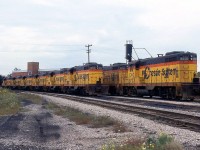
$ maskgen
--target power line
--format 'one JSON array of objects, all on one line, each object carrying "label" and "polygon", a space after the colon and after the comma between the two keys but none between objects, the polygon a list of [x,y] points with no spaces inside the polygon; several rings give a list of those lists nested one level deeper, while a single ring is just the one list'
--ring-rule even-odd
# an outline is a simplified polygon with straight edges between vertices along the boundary
[{"label": "power line", "polygon": [[26,43],[12,43],[9,45],[34,45],[47,46],[82,46],[85,44],[46,44],[32,43],[34,44]]},{"label": "power line", "polygon": [[14,52],[12,53],[19,52],[59,52],[72,51],[74,52],[86,50],[84,49],[69,49],[67,50],[14,50],[0,51],[1,52],[7,53],[11,53]]}]

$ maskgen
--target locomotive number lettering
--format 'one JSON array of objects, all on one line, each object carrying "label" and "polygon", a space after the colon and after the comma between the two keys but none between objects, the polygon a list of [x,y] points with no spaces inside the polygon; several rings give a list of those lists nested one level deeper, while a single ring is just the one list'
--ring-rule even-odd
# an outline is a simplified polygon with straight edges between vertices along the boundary
[{"label": "locomotive number lettering", "polygon": [[81,79],[85,80],[89,79],[89,74],[76,74],[75,76],[75,80],[77,80]]}]

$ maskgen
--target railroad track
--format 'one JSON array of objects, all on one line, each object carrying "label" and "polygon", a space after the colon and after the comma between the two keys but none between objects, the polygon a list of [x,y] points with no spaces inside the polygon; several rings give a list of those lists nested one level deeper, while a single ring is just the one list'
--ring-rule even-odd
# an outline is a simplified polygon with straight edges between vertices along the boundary
[{"label": "railroad track", "polygon": [[[150,107],[165,109],[178,110],[191,112],[200,113],[200,103],[196,102],[186,101],[181,101],[169,100],[165,100],[158,98],[155,99],[151,98],[144,97],[144,98],[133,97],[121,96],[107,96],[103,95],[105,96],[96,96],[86,97],[89,98],[101,100],[117,102],[125,103],[130,104],[145,106]],[[24,92],[19,90],[18,90],[14,92]],[[72,95],[68,95],[69,97],[74,96]],[[44,93],[43,91],[42,93]]]},{"label": "railroad track", "polygon": [[[185,111],[194,112],[200,113],[200,104],[195,102],[182,101],[178,101],[155,99],[146,98],[128,97],[110,96],[104,96],[103,99],[110,101],[116,101],[125,103],[141,105],[145,106],[161,108],[168,109],[172,109],[177,110],[177,109]],[[101,97],[99,98],[97,96],[97,99],[102,99]]]},{"label": "railroad track", "polygon": [[139,116],[146,118],[173,126],[186,129],[197,132],[200,132],[200,117],[191,115],[174,112],[169,111],[150,108],[146,108],[141,106],[137,106],[131,105],[124,103],[124,104],[111,101],[107,101],[98,99],[95,99],[88,97],[73,96],[69,95],[62,94],[48,93],[34,92],[34,93],[63,98],[70,100],[72,100],[78,102],[90,104],[103,107],[106,108],[116,110],[123,112],[134,114],[136,114]]}]

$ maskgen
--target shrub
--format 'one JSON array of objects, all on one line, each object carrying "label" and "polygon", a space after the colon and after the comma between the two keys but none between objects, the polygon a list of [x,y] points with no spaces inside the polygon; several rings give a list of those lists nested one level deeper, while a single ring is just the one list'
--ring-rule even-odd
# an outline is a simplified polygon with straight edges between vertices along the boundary
[{"label": "shrub", "polygon": [[173,137],[168,135],[164,133],[162,133],[158,136],[157,140],[155,137],[150,137],[148,138],[143,146],[145,147],[142,147],[147,149],[145,150],[166,150],[170,149],[171,150],[171,149],[180,150],[182,149],[181,145],[175,142]]},{"label": "shrub", "polygon": [[113,143],[112,142],[108,144],[103,145],[101,149],[104,150],[181,150],[183,149],[181,145],[178,143],[174,141],[174,138],[166,134],[162,133],[158,138],[152,137],[148,137],[146,140],[142,139],[130,139],[126,141],[121,144]]}]

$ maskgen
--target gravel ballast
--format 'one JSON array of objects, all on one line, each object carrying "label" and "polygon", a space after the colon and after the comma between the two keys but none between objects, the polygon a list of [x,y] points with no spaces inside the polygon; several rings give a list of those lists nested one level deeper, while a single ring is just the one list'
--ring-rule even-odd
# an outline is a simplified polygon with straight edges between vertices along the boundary
[{"label": "gravel ballast", "polygon": [[57,103],[57,104],[70,107],[77,108],[85,112],[92,113],[96,115],[109,116],[120,121],[124,122],[127,127],[132,131],[138,135],[142,135],[147,134],[147,135],[152,134],[159,134],[164,132],[165,133],[171,135],[175,138],[175,140],[182,144],[187,148],[197,147],[195,148],[200,149],[200,133],[195,132],[184,129],[181,129],[176,127],[172,127],[168,125],[163,124],[147,119],[139,117],[136,115],[123,113],[116,111],[107,109],[97,106],[79,103],[77,102],[61,98],[57,98],[50,96],[42,96],[46,99],[51,102]]},{"label": "gravel ballast", "polygon": [[[43,108],[41,105],[31,104],[24,106],[24,111],[17,115],[6,119],[7,121],[2,122],[0,130],[0,150],[9,149],[31,149],[52,150],[56,149],[67,150],[90,150],[101,149],[102,145],[108,143],[125,141],[126,140],[133,137],[136,138],[142,138],[146,137],[150,135],[158,135],[161,133],[165,133],[173,136],[177,142],[182,143],[185,149],[194,150],[200,149],[200,133],[195,132],[166,125],[147,119],[139,117],[136,115],[121,112],[104,108],[97,106],[86,104],[81,103],[69,100],[62,98],[58,98],[51,96],[47,96],[38,94],[46,100],[57,104],[61,106],[66,106],[78,109],[84,112],[94,114],[100,116],[108,116],[120,121],[124,123],[124,124],[130,132],[120,133],[114,133],[109,127],[105,128],[90,128],[84,125],[77,125],[66,118],[60,116],[54,115],[52,111]],[[15,127],[13,129],[13,122]]]}]

